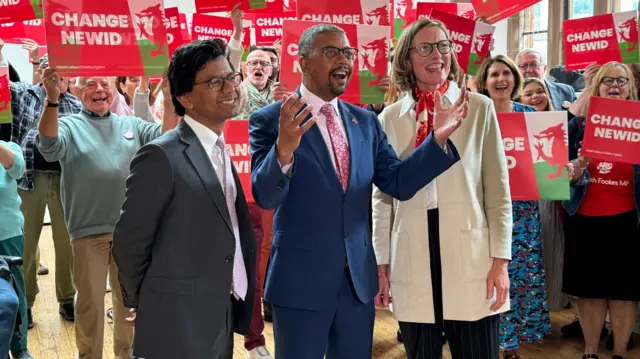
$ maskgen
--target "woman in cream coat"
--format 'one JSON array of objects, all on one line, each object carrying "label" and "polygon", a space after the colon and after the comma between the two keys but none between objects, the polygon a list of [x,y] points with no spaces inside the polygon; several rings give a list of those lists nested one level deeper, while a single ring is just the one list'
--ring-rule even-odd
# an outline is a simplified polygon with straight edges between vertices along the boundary
[{"label": "woman in cream coat", "polygon": [[[512,214],[506,160],[495,111],[491,100],[479,94],[470,94],[468,115],[452,138],[461,153],[461,161],[405,202],[394,200],[374,187],[373,196],[373,241],[379,269],[380,292],[376,298],[376,305],[384,307],[392,303],[393,316],[399,321],[408,359],[442,358],[442,331],[449,339],[453,359],[473,357],[492,359],[499,357],[499,313],[509,310],[507,264],[511,256]],[[455,81],[459,68],[444,26],[438,21],[423,19],[415,22],[405,29],[398,43],[391,77],[406,95],[385,110],[379,117],[390,144],[401,158],[407,158],[429,127],[431,113],[451,106],[462,94]]]}]

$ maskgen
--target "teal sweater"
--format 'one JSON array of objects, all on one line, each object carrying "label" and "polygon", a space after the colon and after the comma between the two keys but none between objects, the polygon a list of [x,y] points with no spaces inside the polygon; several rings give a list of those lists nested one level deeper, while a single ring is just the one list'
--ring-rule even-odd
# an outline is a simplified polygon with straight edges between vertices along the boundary
[{"label": "teal sweater", "polygon": [[0,141],[0,146],[3,145],[10,149],[15,155],[14,163],[9,169],[5,169],[4,166],[0,165],[0,241],[19,236],[23,234],[24,217],[20,209],[21,201],[17,189],[17,180],[21,178],[25,170],[25,163],[22,151],[19,145],[11,142]]},{"label": "teal sweater", "polygon": [[60,161],[62,169],[61,186],[61,195],[65,218],[69,234],[72,240],[99,234],[112,233],[119,218],[122,205],[125,197],[126,181],[129,174],[129,164],[140,147],[161,135],[161,125],[147,122],[137,117],[109,114],[102,118],[83,110],[80,114],[59,118],[58,137],[37,136],[36,143],[46,161]]}]

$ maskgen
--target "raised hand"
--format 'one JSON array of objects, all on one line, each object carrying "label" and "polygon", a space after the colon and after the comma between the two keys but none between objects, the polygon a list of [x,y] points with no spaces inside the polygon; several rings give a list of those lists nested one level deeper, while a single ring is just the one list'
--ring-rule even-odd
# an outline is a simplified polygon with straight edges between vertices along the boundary
[{"label": "raised hand", "polygon": [[240,8],[241,3],[237,3],[232,9],[230,13],[229,12],[228,17],[232,19],[232,22],[234,26],[234,31],[240,33],[243,29],[243,20],[244,14],[242,10]]},{"label": "raised hand", "polygon": [[21,47],[26,50],[29,51],[33,62],[38,62],[40,58],[39,53],[39,49],[38,44],[34,41],[30,39],[26,39],[22,41],[22,43]]},{"label": "raised hand", "polygon": [[274,101],[278,101],[282,100],[287,93],[287,90],[283,84],[279,82],[274,82],[276,83],[273,83],[270,90],[273,97]]},{"label": "raised hand", "polygon": [[44,72],[42,76],[42,81],[46,94],[47,99],[51,102],[57,102],[60,95],[60,78],[57,74],[54,68],[48,67]]},{"label": "raised hand", "polygon": [[384,75],[380,80],[380,81],[377,85],[378,88],[383,91],[386,92],[390,89],[390,79],[389,75]]},{"label": "raised hand", "polygon": [[291,96],[284,96],[280,111],[279,126],[279,134],[276,143],[277,154],[281,167],[290,164],[293,160],[293,154],[299,145],[303,134],[311,128],[315,124],[316,120],[315,116],[310,118],[305,124],[301,125],[302,121],[312,112],[312,105],[308,105],[301,111],[299,110],[308,102],[305,98],[296,93]]},{"label": "raised hand", "polygon": [[459,98],[452,106],[447,109],[442,108],[442,99],[440,94],[437,90],[435,93],[434,122],[434,136],[435,140],[440,146],[444,146],[448,138],[459,128],[462,123],[462,121],[467,115],[468,110],[469,94],[464,86],[463,87]]}]

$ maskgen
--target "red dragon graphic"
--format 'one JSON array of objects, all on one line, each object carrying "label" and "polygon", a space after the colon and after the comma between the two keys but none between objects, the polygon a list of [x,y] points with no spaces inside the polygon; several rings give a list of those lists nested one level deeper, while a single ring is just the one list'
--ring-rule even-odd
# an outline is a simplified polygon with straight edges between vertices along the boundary
[{"label": "red dragon graphic", "polygon": [[[619,29],[619,36],[626,42],[628,42],[633,45],[627,49],[627,52],[637,51],[638,47],[638,28],[637,19],[634,17],[620,24]],[[624,34],[627,33],[627,35]]]},{"label": "red dragon graphic", "polygon": [[472,52],[478,53],[478,58],[474,63],[474,65],[481,65],[487,55],[483,56],[480,54],[485,53],[486,55],[493,34],[483,34],[474,38],[473,47]]},{"label": "red dragon graphic", "polygon": [[471,10],[464,12],[458,16],[469,19],[474,19],[475,17],[475,12],[474,10]]},{"label": "red dragon graphic", "polygon": [[[8,106],[10,102],[10,91],[9,89],[10,85],[8,75],[2,75],[4,76],[0,76],[0,111],[1,111],[5,110]],[[6,96],[3,95],[8,95],[8,99]]]},{"label": "red dragon graphic", "polygon": [[367,18],[366,20],[366,24],[371,25],[390,26],[389,17],[389,12],[388,5],[384,5],[377,8],[365,14]]},{"label": "red dragon graphic", "polygon": [[[165,44],[167,44],[167,37],[163,35],[165,28],[163,20],[164,14],[160,4],[147,8],[136,14],[138,20],[136,23],[142,35],[154,44],[158,44],[157,50],[152,50],[149,54],[153,57],[164,53],[163,49]],[[147,18],[151,19],[151,34],[146,30],[144,18]]]},{"label": "red dragon graphic", "polygon": [[288,3],[285,3],[285,4],[287,11],[296,11],[297,7],[297,1],[295,0],[288,0]]},{"label": "red dragon graphic", "polygon": [[[552,180],[559,177],[564,176],[563,172],[565,167],[566,162],[567,145],[566,147],[567,136],[566,132],[563,128],[564,124],[562,123],[550,127],[542,131],[537,135],[532,136],[539,141],[535,144],[538,159],[541,159],[551,165],[552,170],[558,165],[556,172],[548,174],[548,179]],[[551,156],[547,156],[543,150],[544,146],[542,140],[545,139],[552,140],[551,151]]]},{"label": "red dragon graphic", "polygon": [[[415,0],[398,0],[395,5],[396,5],[395,8],[396,18],[401,18],[405,20],[405,25],[401,26],[401,29],[405,29],[410,23],[410,19],[407,19],[407,16],[414,7],[413,6]],[[401,8],[405,9],[404,13],[401,12]]]},{"label": "red dragon graphic", "polygon": [[[370,82],[368,86],[376,86],[386,73],[387,57],[387,38],[384,37],[379,39],[372,41],[367,44],[362,46],[364,52],[362,55],[364,67],[369,69],[373,75],[377,75],[377,79]],[[369,59],[368,53],[375,53],[374,63],[372,65]]]}]

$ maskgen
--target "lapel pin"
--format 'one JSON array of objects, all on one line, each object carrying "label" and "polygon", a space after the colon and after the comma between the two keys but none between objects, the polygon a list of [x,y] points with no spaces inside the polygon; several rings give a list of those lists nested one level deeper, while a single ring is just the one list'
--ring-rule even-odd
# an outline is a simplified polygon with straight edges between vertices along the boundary
[{"label": "lapel pin", "polygon": [[352,121],[354,124],[358,124],[358,120],[355,118],[353,118]]}]

